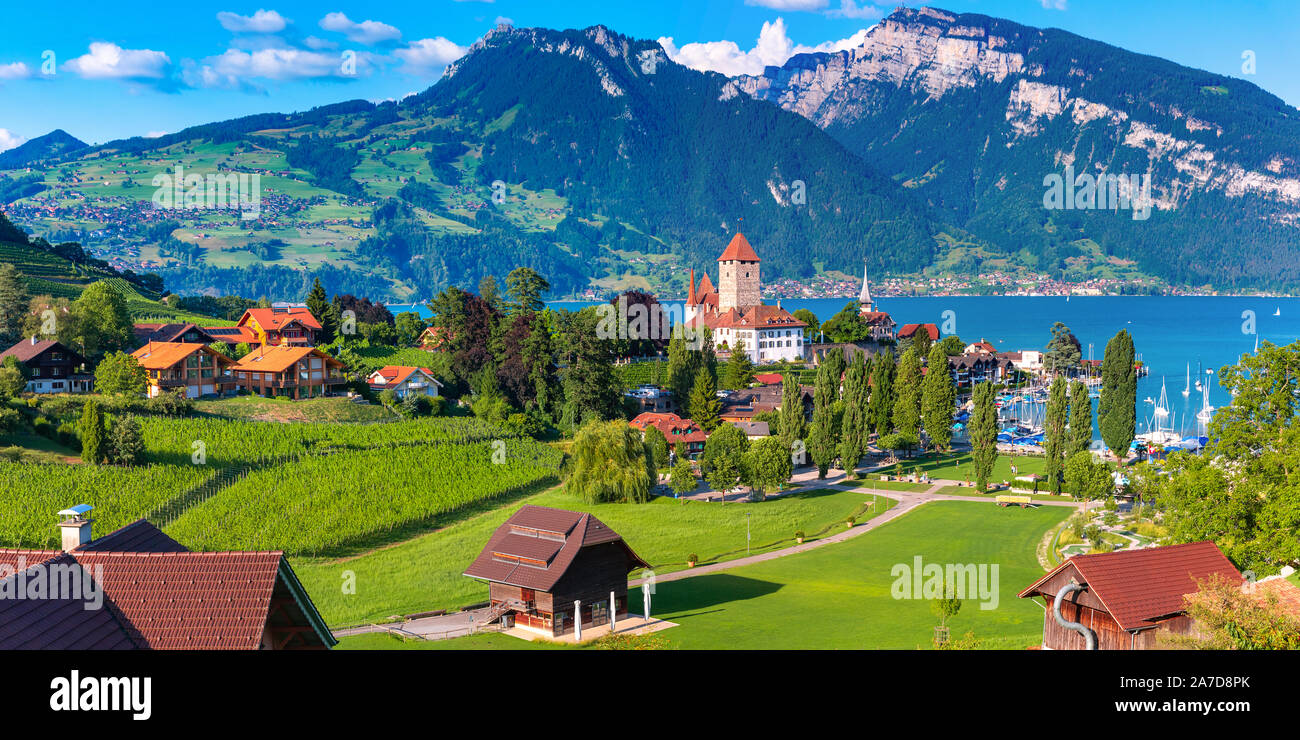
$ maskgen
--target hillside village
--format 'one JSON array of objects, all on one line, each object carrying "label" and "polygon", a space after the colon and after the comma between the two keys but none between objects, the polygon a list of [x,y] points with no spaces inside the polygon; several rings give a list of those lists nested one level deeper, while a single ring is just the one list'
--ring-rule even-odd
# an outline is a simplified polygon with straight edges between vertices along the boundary
[{"label": "hillside village", "polygon": [[[1291,627],[1249,638],[1252,646],[1300,647],[1296,541],[1271,539],[1262,529],[1290,505],[1274,496],[1247,517],[1258,528],[1230,536],[1201,514],[1225,486],[1212,461],[1241,455],[1251,439],[1295,418],[1263,417],[1252,391],[1217,412],[1200,442],[1136,430],[1134,380],[1144,371],[1124,330],[1089,364],[1067,326],[1058,326],[1043,347],[999,352],[990,342],[942,335],[935,316],[892,316],[864,274],[857,299],[830,318],[763,302],[762,250],[737,231],[719,252],[715,277],[690,271],[684,311],[676,322],[653,294],[630,290],[609,303],[569,312],[546,307],[547,279],[525,267],[469,291],[451,287],[429,301],[430,319],[313,285],[300,306],[163,296],[153,305],[187,319],[157,322],[106,281],[89,283],[73,298],[36,294],[13,267],[0,267],[0,329],[11,344],[0,353],[0,592],[63,564],[101,585],[110,609],[71,620],[79,599],[0,602],[0,648],[417,648],[462,640],[473,646],[1114,649],[1229,646],[1257,616]],[[866,562],[872,582],[886,582],[916,556],[915,595],[828,594],[798,622],[740,635],[738,627],[787,609],[780,593],[744,592],[722,615],[694,614],[718,583],[754,571],[783,583],[857,581]],[[222,558],[238,559],[249,575],[236,630],[208,624],[202,604],[227,592],[215,580]],[[1003,599],[972,572],[922,577],[920,557],[966,564],[975,542],[995,542]],[[156,561],[205,585],[180,601],[166,578],[144,589],[128,570],[97,576],[104,559]],[[1265,345],[1248,364],[1290,363],[1300,348]],[[414,560],[422,572],[409,580],[385,576],[391,556]],[[846,607],[878,616],[848,629],[828,629]],[[139,626],[166,603],[179,620],[165,631]],[[638,311],[669,332],[628,331]],[[1286,379],[1255,372],[1239,381],[1263,387]],[[348,573],[378,586],[348,592]],[[612,336],[601,327],[611,316],[624,323]],[[1160,594],[1135,607],[1133,593]]]}]

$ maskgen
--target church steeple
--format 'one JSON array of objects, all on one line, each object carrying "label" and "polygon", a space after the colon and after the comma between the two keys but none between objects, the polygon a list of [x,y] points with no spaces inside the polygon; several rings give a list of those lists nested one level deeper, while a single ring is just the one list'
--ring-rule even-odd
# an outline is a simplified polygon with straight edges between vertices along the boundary
[{"label": "church steeple", "polygon": [[864,271],[862,288],[858,299],[860,304],[860,309],[863,313],[874,311],[873,302],[869,290],[867,275],[867,269],[864,264]]}]

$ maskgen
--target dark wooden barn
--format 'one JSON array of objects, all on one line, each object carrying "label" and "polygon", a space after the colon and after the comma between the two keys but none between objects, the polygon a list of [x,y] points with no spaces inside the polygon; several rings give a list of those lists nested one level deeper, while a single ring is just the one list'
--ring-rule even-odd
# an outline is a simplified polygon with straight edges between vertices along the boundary
[{"label": "dark wooden barn", "polygon": [[1197,582],[1217,573],[1238,582],[1243,577],[1212,541],[1204,541],[1173,546],[1079,555],[1069,559],[1020,593],[1020,598],[1041,598],[1045,606],[1042,649],[1086,649],[1085,637],[1079,631],[1061,626],[1054,615],[1055,601],[1062,588],[1073,584],[1083,587],[1062,597],[1061,614],[1065,621],[1079,623],[1094,634],[1098,650],[1155,649],[1162,633],[1189,634],[1193,629],[1193,621],[1184,613],[1184,595],[1197,591]]},{"label": "dark wooden barn", "polygon": [[495,531],[488,543],[463,575],[489,582],[491,616],[556,637],[574,632],[575,615],[580,615],[583,628],[609,624],[612,612],[615,621],[627,616],[627,577],[634,569],[650,567],[625,543],[621,536],[590,514],[526,504]]}]

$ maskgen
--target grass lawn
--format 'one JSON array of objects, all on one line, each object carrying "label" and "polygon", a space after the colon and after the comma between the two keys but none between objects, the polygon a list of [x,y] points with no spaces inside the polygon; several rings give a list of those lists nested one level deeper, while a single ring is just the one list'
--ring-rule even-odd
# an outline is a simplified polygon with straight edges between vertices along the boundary
[{"label": "grass lawn", "polygon": [[[931,478],[953,480],[973,480],[974,476],[971,452],[927,454],[908,460],[902,460],[898,465],[883,469],[878,473],[907,474],[916,471],[928,473]],[[1045,474],[1045,458],[1041,456],[1021,456],[999,455],[990,480],[994,482],[1013,481],[1016,476],[1034,473],[1041,475]],[[1017,472],[1013,473],[1011,469],[1012,464],[1016,466]]]},{"label": "grass lawn", "polygon": [[[660,573],[683,569],[687,555],[696,553],[704,564],[746,556],[746,525],[751,525],[753,554],[792,545],[795,530],[804,529],[807,539],[815,539],[822,530],[838,531],[846,517],[855,516],[860,522],[893,505],[891,500],[860,493],[824,489],[786,495],[758,503],[719,504],[658,498],[647,504],[586,504],[556,488],[453,524],[441,530],[359,556],[345,559],[295,558],[292,565],[330,626],[348,626],[438,608],[454,609],[487,599],[487,585],[461,575],[489,538],[490,533],[525,502],[592,513],[624,537],[635,551]],[[344,594],[341,587],[348,573],[355,574],[355,594]]]},{"label": "grass lawn", "polygon": [[925,492],[931,488],[932,484],[895,481],[883,481],[879,479],[879,474],[866,475],[855,481],[840,481],[834,484],[848,488],[863,488],[912,492]]},{"label": "grass lawn", "polygon": [[284,422],[366,422],[389,421],[395,418],[393,413],[378,405],[355,403],[343,397],[329,397],[294,401],[264,398],[255,396],[238,396],[230,398],[194,402],[195,410],[202,415],[231,419]]},{"label": "grass lawn", "polygon": [[981,493],[974,487],[956,486],[946,486],[937,490],[935,494],[942,495],[965,496],[984,498],[993,498],[999,495],[1028,495],[1032,501],[1074,501],[1072,496],[1061,496],[1043,493],[1037,494],[1022,494],[1004,491]]},{"label": "grass lawn", "polygon": [[551,650],[565,649],[569,646],[547,642],[532,642],[515,637],[499,633],[488,632],[455,639],[432,641],[405,639],[389,633],[371,633],[341,638],[335,649],[342,650]]},{"label": "grass lawn", "polygon": [[1065,507],[1002,508],[976,502],[936,502],[927,504],[863,536],[817,550],[731,570],[658,585],[653,607],[656,615],[681,625],[661,633],[671,644],[688,649],[838,649],[930,647],[936,622],[927,600],[904,600],[891,597],[894,564],[911,566],[916,555],[927,564],[998,564],[998,599],[996,609],[981,611],[979,602],[966,600],[959,614],[948,623],[955,638],[971,630],[984,648],[1022,649],[1040,643],[1043,611],[1037,604],[1016,598],[1016,592],[1043,574],[1034,552],[1044,533],[1071,513]]}]

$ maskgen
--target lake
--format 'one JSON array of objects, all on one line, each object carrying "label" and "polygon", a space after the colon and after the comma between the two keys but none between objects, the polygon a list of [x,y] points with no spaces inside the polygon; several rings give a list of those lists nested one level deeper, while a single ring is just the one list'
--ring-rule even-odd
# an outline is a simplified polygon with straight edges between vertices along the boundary
[{"label": "lake", "polygon": [[[1300,338],[1300,298],[1183,296],[958,296],[954,297],[886,297],[877,300],[876,309],[889,312],[898,324],[933,323],[971,343],[984,338],[1001,351],[1045,348],[1054,322],[1063,321],[1081,342],[1083,357],[1101,360],[1107,341],[1123,328],[1132,334],[1138,356],[1150,369],[1150,375],[1139,380],[1139,432],[1149,421],[1154,404],[1144,403],[1145,398],[1159,399],[1162,381],[1166,383],[1174,429],[1191,435],[1196,432],[1195,415],[1201,405],[1201,396],[1193,387],[1187,398],[1182,397],[1189,366],[1193,384],[1199,367],[1216,373],[1210,378],[1210,404],[1217,408],[1231,401],[1228,392],[1217,385],[1217,373],[1220,367],[1238,362],[1242,354],[1253,352],[1257,338],[1284,346]],[[823,322],[835,314],[853,298],[827,299],[783,299],[780,304],[789,311],[807,307]],[[552,308],[574,310],[595,302],[552,302]],[[389,306],[395,312],[415,310],[427,318],[429,311],[423,306]]]}]

